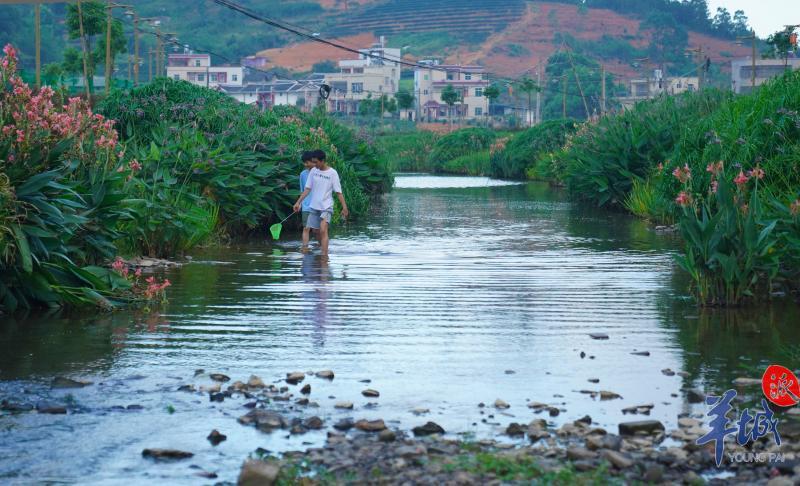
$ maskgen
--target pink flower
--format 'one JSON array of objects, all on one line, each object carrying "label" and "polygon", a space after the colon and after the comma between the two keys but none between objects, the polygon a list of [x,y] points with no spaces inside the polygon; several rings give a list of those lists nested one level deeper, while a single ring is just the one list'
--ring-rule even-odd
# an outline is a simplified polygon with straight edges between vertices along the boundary
[{"label": "pink flower", "polygon": [[133,159],[129,164],[129,167],[131,171],[136,172],[136,171],[141,170],[142,166],[141,165],[138,161],[137,159]]},{"label": "pink flower", "polygon": [[750,178],[746,175],[745,175],[743,171],[740,171],[739,175],[734,179],[735,185],[736,183],[739,187],[747,183],[749,179]]},{"label": "pink flower", "polygon": [[661,172],[662,172],[664,168],[664,164],[663,163],[659,163],[657,167],[658,171]]},{"label": "pink flower", "polygon": [[714,180],[713,180],[710,185],[710,191],[712,194],[716,194],[718,189],[718,181]]},{"label": "pink flower", "polygon": [[708,164],[706,170],[708,172],[715,176],[717,175],[723,170],[724,164],[722,161],[718,161],[720,162],[712,163]]},{"label": "pink flower", "polygon": [[759,167],[756,167],[748,172],[748,176],[752,178],[763,179],[765,175],[765,174],[764,170]]},{"label": "pink flower", "polygon": [[677,179],[682,183],[686,183],[691,177],[691,170],[686,163],[683,168],[679,167],[673,171],[673,176]]},{"label": "pink flower", "polygon": [[15,48],[10,44],[6,44],[6,45],[3,49],[4,54],[10,59],[13,61],[16,60],[17,57]]},{"label": "pink flower", "polygon": [[141,277],[142,273],[142,269],[138,267],[134,273],[134,274],[137,279]]},{"label": "pink flower", "polygon": [[800,199],[795,200],[790,206],[790,211],[793,216],[797,216],[800,215]]},{"label": "pink flower", "polygon": [[685,207],[691,204],[692,203],[692,199],[691,195],[684,191],[681,191],[677,197],[676,196],[675,202],[679,205],[683,207]]}]

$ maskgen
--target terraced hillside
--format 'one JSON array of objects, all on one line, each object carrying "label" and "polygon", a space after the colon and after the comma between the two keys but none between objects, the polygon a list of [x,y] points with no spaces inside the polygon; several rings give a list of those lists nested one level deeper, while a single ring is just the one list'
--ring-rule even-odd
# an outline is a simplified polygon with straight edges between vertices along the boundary
[{"label": "terraced hillside", "polygon": [[377,35],[386,35],[443,31],[457,32],[461,35],[478,34],[488,35],[502,30],[508,25],[519,19],[525,10],[525,0],[484,0],[477,2],[458,0],[394,0],[376,3],[351,14],[342,15],[333,32],[337,35],[351,35],[366,32],[371,32]]}]

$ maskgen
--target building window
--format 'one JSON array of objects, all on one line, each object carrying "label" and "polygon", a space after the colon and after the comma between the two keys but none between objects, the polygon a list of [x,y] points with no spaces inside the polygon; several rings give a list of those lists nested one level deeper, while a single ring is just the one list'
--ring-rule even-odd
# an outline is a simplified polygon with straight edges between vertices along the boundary
[{"label": "building window", "polygon": [[481,79],[486,80],[488,80],[488,73],[484,73],[481,75]]},{"label": "building window", "polygon": [[472,74],[470,73],[465,73],[465,80],[472,80]]},{"label": "building window", "polygon": [[362,93],[363,91],[363,83],[352,83],[352,85],[351,89],[352,93]]},{"label": "building window", "polygon": [[204,80],[205,82],[205,75],[203,74],[197,74],[197,81],[203,82]]},{"label": "building window", "polygon": [[384,84],[386,85],[390,84],[389,79],[389,77],[385,77]]},{"label": "building window", "polygon": [[429,75],[427,74],[425,74],[423,78],[425,79],[423,80],[427,80],[425,81],[429,80]]},{"label": "building window", "polygon": [[476,107],[475,110],[475,116],[479,116],[483,115],[483,112],[482,107]]},{"label": "building window", "polygon": [[449,80],[454,80],[454,73],[448,71],[446,79]]},{"label": "building window", "polygon": [[423,92],[424,95],[428,95],[429,93],[429,92],[426,88]]},{"label": "building window", "polygon": [[233,74],[232,77],[232,81],[237,82],[238,80],[238,76],[237,74]]},{"label": "building window", "polygon": [[364,68],[354,68],[352,72],[358,74],[363,74],[364,72]]},{"label": "building window", "polygon": [[174,74],[173,77],[174,80],[180,80],[180,75],[178,74]]},{"label": "building window", "polygon": [[199,67],[201,66],[201,62],[198,58],[196,61],[195,59],[195,67]]},{"label": "building window", "polygon": [[478,97],[482,97],[483,95],[483,88],[476,88],[475,91],[475,96]]}]

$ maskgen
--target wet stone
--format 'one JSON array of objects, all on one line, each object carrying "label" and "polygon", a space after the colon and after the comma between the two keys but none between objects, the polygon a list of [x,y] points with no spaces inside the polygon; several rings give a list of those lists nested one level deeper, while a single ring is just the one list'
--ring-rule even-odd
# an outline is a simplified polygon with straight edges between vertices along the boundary
[{"label": "wet stone", "polygon": [[362,390],[362,395],[369,398],[375,398],[380,396],[380,394],[377,390],[371,389],[367,389],[363,391]]},{"label": "wet stone", "polygon": [[614,392],[604,390],[599,392],[600,400],[606,400],[621,399],[622,397],[618,394]]},{"label": "wet stone", "polygon": [[600,382],[599,378],[590,378],[589,377],[588,382],[593,383],[598,383]]},{"label": "wet stone", "polygon": [[195,386],[191,384],[181,385],[177,390],[177,391],[186,392],[195,392],[196,390]]},{"label": "wet stone", "polygon": [[686,396],[689,403],[704,403],[706,398],[706,394],[702,390],[694,389],[690,389],[686,391]]},{"label": "wet stone", "polygon": [[317,372],[315,375],[316,377],[324,379],[333,380],[335,376],[333,371],[329,370],[324,370]]},{"label": "wet stone", "polygon": [[311,393],[311,388],[310,384],[306,384],[301,388],[300,393],[303,394],[307,395]]},{"label": "wet stone", "polygon": [[93,384],[89,381],[84,381],[71,379],[66,377],[55,377],[51,385],[51,388],[58,389],[82,388]]},{"label": "wet stone", "polygon": [[194,456],[194,453],[173,449],[165,449],[155,448],[149,449],[150,448],[142,450],[142,456],[148,458],[159,460],[178,460],[190,458]]},{"label": "wet stone", "polygon": [[286,428],[287,423],[283,416],[275,412],[256,408],[246,414],[238,419],[239,423],[246,425],[254,425],[262,431],[270,431],[279,428]]},{"label": "wet stone", "polygon": [[324,425],[323,420],[319,417],[313,416],[303,421],[303,426],[309,429],[316,430],[322,429]]},{"label": "wet stone", "polygon": [[666,376],[675,376],[676,373],[672,370],[668,368],[666,369],[662,369],[661,372],[663,374]]},{"label": "wet stone", "polygon": [[513,437],[522,436],[525,434],[526,428],[522,425],[518,423],[510,423],[506,429],[506,434]]},{"label": "wet stone", "polygon": [[211,373],[213,374],[209,374],[209,376],[213,381],[224,382],[230,381],[230,377],[226,375],[219,373]]},{"label": "wet stone", "polygon": [[219,432],[218,430],[214,429],[207,437],[207,439],[211,444],[215,446],[227,439],[227,436]]},{"label": "wet stone", "polygon": [[297,384],[305,379],[305,374],[302,372],[294,372],[290,373],[287,373],[287,375],[286,382],[290,384],[296,385]]},{"label": "wet stone", "polygon": [[23,403],[11,402],[4,400],[0,402],[0,410],[10,412],[24,412],[33,410],[34,408],[33,404]]},{"label": "wet stone", "polygon": [[334,405],[334,408],[341,409],[353,409],[354,407],[353,403],[345,401],[346,402],[339,402]]},{"label": "wet stone", "polygon": [[444,434],[445,430],[439,425],[434,422],[429,421],[425,424],[421,426],[414,427],[412,430],[415,436],[423,436],[437,434]]},{"label": "wet stone", "polygon": [[226,396],[222,393],[211,393],[209,396],[210,401],[213,402],[223,402]]},{"label": "wet stone", "polygon": [[594,459],[598,456],[597,453],[584,448],[578,447],[571,447],[567,449],[566,454],[567,458],[574,461],[577,460],[589,460]]},{"label": "wet stone", "polygon": [[508,403],[501,399],[497,399],[494,403],[494,407],[498,409],[507,409],[511,407]]},{"label": "wet stone", "polygon": [[381,442],[392,442],[396,440],[396,433],[393,431],[389,429],[385,429],[380,432],[378,437]]},{"label": "wet stone", "polygon": [[624,469],[634,466],[634,461],[628,456],[620,452],[609,450],[602,450],[602,456],[617,468],[620,469]]},{"label": "wet stone", "polygon": [[386,429],[384,421],[380,419],[370,421],[362,419],[356,422],[354,426],[358,429],[367,432],[378,432],[382,430]]},{"label": "wet stone", "polygon": [[[249,379],[248,378],[247,387],[250,388],[264,388],[267,386],[266,385],[263,380],[259,377],[255,375],[251,375]],[[236,383],[240,383],[242,382],[238,382]]]},{"label": "wet stone", "polygon": [[352,429],[354,426],[354,421],[351,419],[347,418],[339,420],[336,424],[332,425],[336,430],[345,431]]},{"label": "wet stone", "polygon": [[65,406],[49,402],[39,402],[36,406],[37,411],[41,414],[66,414],[67,410]]},{"label": "wet stone", "polygon": [[269,486],[274,484],[277,480],[280,473],[280,465],[273,462],[269,462],[251,459],[246,461],[243,465],[237,480],[237,486]]},{"label": "wet stone", "polygon": [[635,351],[631,353],[632,355],[641,356],[647,357],[650,356],[650,352],[648,351]]},{"label": "wet stone", "polygon": [[658,432],[663,432],[665,429],[664,425],[660,421],[654,420],[642,420],[644,421],[639,421],[620,423],[619,426],[619,435],[635,435],[640,432],[650,434]]}]

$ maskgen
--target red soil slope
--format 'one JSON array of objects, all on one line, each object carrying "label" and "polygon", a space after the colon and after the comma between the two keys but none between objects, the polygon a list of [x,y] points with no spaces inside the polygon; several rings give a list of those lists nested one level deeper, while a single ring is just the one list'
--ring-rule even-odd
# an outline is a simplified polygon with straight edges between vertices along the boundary
[{"label": "red soil slope", "polygon": [[[462,47],[449,56],[447,61],[457,63],[476,63],[486,66],[494,75],[515,77],[534,72],[537,65],[544,65],[548,57],[560,47],[552,43],[556,32],[567,33],[583,41],[597,40],[606,35],[621,38],[638,47],[648,45],[650,38],[648,31],[640,32],[639,21],[605,9],[590,9],[581,15],[576,6],[554,3],[538,2],[529,5],[525,15],[502,31],[489,37],[479,48]],[[308,71],[314,63],[326,60],[336,60],[356,57],[335,48],[312,42],[306,42],[282,48],[262,51],[258,55],[268,57],[272,65],[284,67],[296,71]],[[730,59],[721,55],[726,52],[736,57],[748,56],[748,47],[736,46],[734,42],[715,38],[702,34],[690,33],[690,47],[702,46],[714,63],[719,63],[729,69]],[[608,71],[624,78],[640,76],[654,67],[646,65],[638,71],[625,62],[611,59],[603,62]],[[370,33],[336,39],[341,43],[354,48],[363,48],[375,41],[375,36]],[[509,55],[507,47],[513,43],[524,48],[523,55],[516,57]],[[343,0],[323,0],[323,6],[336,9],[343,8]],[[371,3],[365,0],[361,3]]]}]

